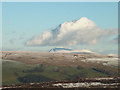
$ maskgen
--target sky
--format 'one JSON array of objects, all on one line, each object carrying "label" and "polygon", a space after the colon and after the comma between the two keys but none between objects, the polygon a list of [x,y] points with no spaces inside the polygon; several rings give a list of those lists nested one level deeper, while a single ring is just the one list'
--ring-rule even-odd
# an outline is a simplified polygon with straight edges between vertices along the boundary
[{"label": "sky", "polygon": [[[52,48],[59,47],[63,47],[77,49],[86,49],[91,50],[97,52],[108,54],[109,53],[117,53],[117,39],[118,17],[118,3],[116,2],[95,2],[85,2],[87,3],[79,2],[44,2],[46,3],[40,2],[17,2],[19,3],[11,2],[5,2],[3,3],[2,4],[2,46],[3,44],[2,50],[17,51],[48,51]],[[60,33],[54,33],[58,31]]]}]

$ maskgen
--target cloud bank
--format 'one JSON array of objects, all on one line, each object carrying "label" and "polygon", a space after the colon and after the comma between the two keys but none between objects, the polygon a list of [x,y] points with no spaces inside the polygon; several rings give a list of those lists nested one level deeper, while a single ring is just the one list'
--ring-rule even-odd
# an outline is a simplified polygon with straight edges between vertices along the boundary
[{"label": "cloud bank", "polygon": [[100,40],[115,34],[117,33],[117,30],[110,29],[108,30],[99,28],[94,22],[85,17],[83,17],[78,20],[69,22],[65,22],[62,24],[61,24],[56,28],[54,30],[42,32],[44,33],[41,35],[34,36],[32,39],[27,41],[26,43],[27,45],[38,46],[61,46],[70,45],[68,46],[76,45],[87,44],[89,45],[98,43]]}]

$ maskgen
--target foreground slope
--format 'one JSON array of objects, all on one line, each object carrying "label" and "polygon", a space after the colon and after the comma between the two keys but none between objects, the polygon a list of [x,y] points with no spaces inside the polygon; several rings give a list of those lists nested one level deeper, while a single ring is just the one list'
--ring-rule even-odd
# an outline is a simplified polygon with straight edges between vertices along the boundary
[{"label": "foreground slope", "polygon": [[103,55],[89,54],[85,54],[67,53],[50,53],[32,52],[3,52],[3,57],[2,55],[3,61],[3,74],[3,85],[20,84],[24,83],[41,82],[55,81],[62,80],[69,80],[82,78],[89,77],[116,77],[118,68],[115,66],[107,65],[102,64],[105,63],[104,60],[101,62],[88,62],[88,59],[99,58],[103,59],[106,58],[112,59],[117,57],[111,57]]}]

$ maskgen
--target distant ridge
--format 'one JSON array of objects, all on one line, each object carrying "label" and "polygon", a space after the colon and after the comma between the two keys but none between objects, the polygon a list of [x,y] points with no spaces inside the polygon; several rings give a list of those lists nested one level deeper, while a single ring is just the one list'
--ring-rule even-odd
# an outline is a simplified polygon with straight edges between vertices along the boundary
[{"label": "distant ridge", "polygon": [[54,49],[50,49],[49,52],[52,53],[95,53],[91,51],[86,49],[79,50],[75,50],[67,48],[52,48]]},{"label": "distant ridge", "polygon": [[66,48],[54,48],[52,49],[48,52],[53,52],[66,51],[72,51],[72,49]]}]

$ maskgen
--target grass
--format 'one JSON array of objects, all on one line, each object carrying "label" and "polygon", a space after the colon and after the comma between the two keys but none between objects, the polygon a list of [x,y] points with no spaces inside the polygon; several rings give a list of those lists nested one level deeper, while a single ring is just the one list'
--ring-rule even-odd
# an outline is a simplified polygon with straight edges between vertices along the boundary
[{"label": "grass", "polygon": [[[3,67],[2,66],[3,73],[2,71],[3,81],[3,85],[18,84],[24,83],[17,79],[20,78],[25,78],[29,79],[31,74],[34,75],[31,77],[38,76],[36,77],[40,78],[39,76],[46,78],[44,79],[48,78],[50,80],[56,80],[71,79],[83,77],[104,77],[108,76],[107,74],[98,72],[91,69],[92,68],[79,67],[81,68],[73,67],[65,67],[45,65],[37,65],[39,64],[34,65],[30,65],[23,63],[15,61],[3,61],[2,65]],[[27,77],[28,75],[29,77],[29,78]],[[33,81],[35,81],[34,79]]]},{"label": "grass", "polygon": [[6,84],[19,83],[21,83],[16,79],[20,76],[25,76],[26,74],[21,72],[23,71],[21,70],[26,70],[31,66],[28,66],[23,63],[18,62],[14,61],[3,61],[2,64],[2,75],[3,85]]}]

